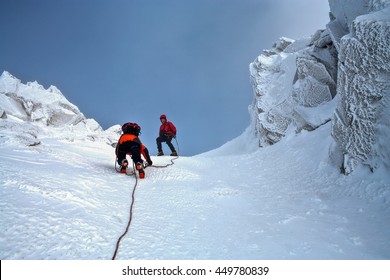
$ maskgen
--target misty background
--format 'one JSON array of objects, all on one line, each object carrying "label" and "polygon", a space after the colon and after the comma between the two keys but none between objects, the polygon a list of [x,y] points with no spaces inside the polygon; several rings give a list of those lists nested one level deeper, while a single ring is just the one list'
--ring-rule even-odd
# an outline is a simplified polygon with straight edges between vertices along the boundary
[{"label": "misty background", "polygon": [[[213,149],[238,136],[249,126],[248,106],[252,103],[252,90],[249,77],[249,64],[265,49],[270,49],[275,41],[282,36],[297,39],[313,35],[317,29],[324,29],[328,20],[328,0],[112,0],[0,0],[0,72],[7,70],[23,82],[36,81],[46,88],[53,84],[89,118],[93,118],[105,129],[113,125],[136,121],[142,128],[141,139],[153,155],[157,152],[155,141],[160,124],[159,117],[163,113],[177,126],[179,146],[182,155],[193,155]],[[163,143],[165,154],[170,150]]]}]

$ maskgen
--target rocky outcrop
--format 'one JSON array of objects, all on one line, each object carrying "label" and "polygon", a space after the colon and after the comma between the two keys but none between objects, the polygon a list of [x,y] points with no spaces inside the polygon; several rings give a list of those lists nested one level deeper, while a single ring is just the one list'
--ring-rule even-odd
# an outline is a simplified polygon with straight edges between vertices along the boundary
[{"label": "rocky outcrop", "polygon": [[332,157],[336,159],[343,172],[347,174],[351,173],[357,165],[362,164],[368,165],[373,170],[383,164],[390,168],[390,155],[387,142],[390,135],[390,27],[390,8],[386,8],[357,18],[351,23],[350,33],[340,39],[340,44],[338,75],[338,93],[341,97],[334,114],[332,125],[332,135],[335,141],[332,150]]},{"label": "rocky outcrop", "polygon": [[0,77],[0,129],[11,138],[17,138],[24,144],[29,145],[39,143],[39,138],[44,137],[58,137],[70,141],[77,139],[92,140],[102,140],[110,144],[117,140],[116,128],[111,128],[105,132],[94,119],[87,119],[74,104],[70,103],[64,96],[55,86],[51,86],[47,89],[36,82],[21,83],[21,81],[5,71]]},{"label": "rocky outcrop", "polygon": [[273,49],[266,51],[250,64],[251,79],[255,97],[250,108],[254,130],[259,139],[259,145],[264,146],[278,142],[288,132],[295,133],[304,129],[310,131],[325,123],[330,121],[332,112],[328,103],[332,101],[336,93],[337,63],[337,55],[328,32],[324,30],[318,32],[310,38],[295,41],[285,38],[274,44]]},{"label": "rocky outcrop", "polygon": [[330,20],[325,29],[318,31],[309,39],[294,40],[283,38],[273,46],[271,50],[264,51],[250,66],[250,72],[254,93],[253,102],[249,108],[252,120],[252,130],[259,140],[259,146],[263,147],[278,142],[288,133],[298,133],[302,130],[313,130],[327,122],[332,121],[332,134],[334,142],[330,148],[330,158],[345,174],[349,174],[360,164],[368,165],[373,170],[382,164],[390,169],[390,150],[387,143],[390,136],[390,12],[390,0],[329,0],[330,10]]}]

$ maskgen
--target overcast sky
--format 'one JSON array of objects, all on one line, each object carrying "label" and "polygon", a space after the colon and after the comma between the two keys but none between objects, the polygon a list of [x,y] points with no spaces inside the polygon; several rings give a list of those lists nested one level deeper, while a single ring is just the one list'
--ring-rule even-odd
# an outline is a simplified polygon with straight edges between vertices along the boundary
[{"label": "overcast sky", "polygon": [[[265,49],[271,48],[274,42],[282,36],[297,39],[314,34],[317,29],[324,29],[328,20],[329,6],[326,0],[77,0],[0,0],[0,72],[6,70],[24,82],[36,81],[46,87],[54,85],[89,118],[93,118],[105,128],[129,121],[138,123],[142,128],[141,139],[153,155],[157,153],[155,141],[160,123],[159,116],[164,113],[177,126],[179,147],[182,155],[193,155],[213,149],[238,136],[250,125],[248,107],[251,103],[253,95],[249,77],[249,64]],[[165,153],[170,151],[163,145]]]}]

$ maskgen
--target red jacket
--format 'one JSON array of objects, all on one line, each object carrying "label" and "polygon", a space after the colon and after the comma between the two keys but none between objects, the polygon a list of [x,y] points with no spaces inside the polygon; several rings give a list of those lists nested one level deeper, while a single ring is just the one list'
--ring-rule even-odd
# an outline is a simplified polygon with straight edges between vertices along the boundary
[{"label": "red jacket", "polygon": [[160,127],[159,134],[161,136],[168,135],[166,136],[171,136],[176,135],[177,130],[173,123],[169,121],[165,121]]}]

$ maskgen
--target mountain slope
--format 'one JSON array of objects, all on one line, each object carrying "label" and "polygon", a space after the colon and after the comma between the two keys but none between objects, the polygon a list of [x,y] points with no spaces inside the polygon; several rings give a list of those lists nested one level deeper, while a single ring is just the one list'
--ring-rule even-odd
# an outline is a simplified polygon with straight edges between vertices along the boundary
[{"label": "mountain slope", "polygon": [[[146,179],[140,180],[136,190],[133,219],[129,232],[121,242],[117,259],[390,259],[390,238],[389,175],[380,171],[372,175],[363,170],[347,177],[342,175],[327,163],[327,149],[323,149],[330,141],[330,124],[313,132],[287,138],[272,146],[255,152],[239,154],[247,136],[243,135],[218,150],[193,157],[180,157],[171,168],[146,168]],[[111,259],[117,239],[123,232],[127,223],[135,178],[116,173],[114,167],[114,149],[103,141],[76,140],[72,142],[49,137],[40,139],[41,145],[27,147],[14,142],[3,143],[0,147],[1,224],[0,239],[0,259]],[[169,157],[152,157],[155,165],[170,163]]]}]

